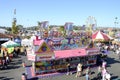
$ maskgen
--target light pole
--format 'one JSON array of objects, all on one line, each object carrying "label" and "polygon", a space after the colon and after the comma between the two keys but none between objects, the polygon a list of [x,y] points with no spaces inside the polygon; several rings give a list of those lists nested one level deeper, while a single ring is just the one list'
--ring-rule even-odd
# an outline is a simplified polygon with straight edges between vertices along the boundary
[{"label": "light pole", "polygon": [[118,21],[118,17],[115,17],[115,23],[114,21],[115,27],[116,29],[117,27]]},{"label": "light pole", "polygon": [[118,21],[118,17],[115,17],[115,23],[114,21],[115,27],[115,35],[116,35],[118,31],[117,28]]}]

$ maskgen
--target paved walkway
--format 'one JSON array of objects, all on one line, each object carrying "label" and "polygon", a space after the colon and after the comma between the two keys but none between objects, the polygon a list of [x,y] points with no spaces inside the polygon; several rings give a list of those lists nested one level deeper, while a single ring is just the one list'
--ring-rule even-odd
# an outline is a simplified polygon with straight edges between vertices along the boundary
[{"label": "paved walkway", "polygon": [[[8,69],[4,70],[0,70],[0,80],[21,80],[21,76],[23,72],[24,73],[25,72],[25,68],[22,67],[22,63],[23,61],[27,62],[27,66],[28,65],[32,64],[28,61],[27,60],[26,56],[24,56],[20,55],[19,58],[14,58],[13,60],[10,64]],[[107,69],[108,69],[112,76],[112,80],[114,80],[118,78],[120,78],[120,67],[119,69],[120,65],[120,59],[119,61],[118,56],[112,53],[107,55],[109,56],[107,60],[108,65]],[[68,75],[62,74],[64,75],[53,76],[55,77],[42,78],[38,80],[85,80],[85,79],[84,75],[83,77],[77,77],[76,79],[75,74],[69,75]],[[94,73],[90,76],[92,80],[95,80],[94,76],[95,77],[96,77],[97,69],[98,68],[93,68],[92,71],[96,72]]]},{"label": "paved walkway", "polygon": [[[109,54],[108,55],[107,62],[108,66],[107,64],[107,69],[110,73],[112,77],[111,80],[118,80],[116,79],[120,78],[120,67],[119,69],[120,64],[120,60],[119,60],[117,55],[115,54],[111,54],[113,53]],[[79,77],[75,78],[77,77],[75,77],[76,73],[74,73],[71,75],[66,75],[66,73],[63,73],[60,75],[61,74],[57,75],[51,75],[51,74],[45,77],[41,77],[39,76],[40,79],[38,80],[85,80],[85,76]],[[92,80],[96,80],[97,73],[97,69],[99,68],[95,67],[91,69],[91,70],[93,74],[90,75],[90,79]]]}]

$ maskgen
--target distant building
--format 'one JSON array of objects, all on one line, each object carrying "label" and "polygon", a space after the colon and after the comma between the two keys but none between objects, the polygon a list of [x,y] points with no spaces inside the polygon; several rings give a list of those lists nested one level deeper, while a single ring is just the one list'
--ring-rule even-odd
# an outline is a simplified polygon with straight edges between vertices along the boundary
[{"label": "distant building", "polygon": [[5,29],[0,29],[0,33],[4,33],[3,34],[7,33],[7,30]]},{"label": "distant building", "polygon": [[9,35],[1,33],[0,34],[0,45],[5,42],[12,39],[13,37]]}]

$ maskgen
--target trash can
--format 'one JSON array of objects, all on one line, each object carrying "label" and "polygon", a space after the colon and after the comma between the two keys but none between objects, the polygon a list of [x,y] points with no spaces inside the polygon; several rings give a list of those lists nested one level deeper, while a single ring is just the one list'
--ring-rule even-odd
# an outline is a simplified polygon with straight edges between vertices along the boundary
[{"label": "trash can", "polygon": [[27,80],[27,75],[24,73],[22,73],[21,80]]}]

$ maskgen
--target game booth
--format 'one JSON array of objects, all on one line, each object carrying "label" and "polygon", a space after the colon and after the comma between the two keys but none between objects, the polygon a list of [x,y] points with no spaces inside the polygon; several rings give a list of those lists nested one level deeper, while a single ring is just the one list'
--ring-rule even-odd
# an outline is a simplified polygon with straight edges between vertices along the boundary
[{"label": "game booth", "polygon": [[33,45],[32,47],[27,49],[27,54],[28,60],[32,61],[32,73],[34,76],[37,75],[49,73],[56,72],[66,71],[67,67],[67,65],[69,62],[71,66],[69,67],[73,70],[76,70],[76,68],[78,64],[78,63],[82,63],[84,67],[85,66],[91,66],[96,65],[97,59],[97,55],[99,55],[99,49],[95,48],[80,48],[68,50],[59,50],[53,51],[45,41],[41,39],[36,38],[36,40],[33,40]]}]

